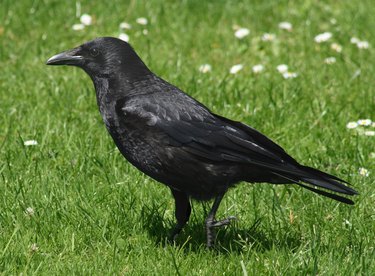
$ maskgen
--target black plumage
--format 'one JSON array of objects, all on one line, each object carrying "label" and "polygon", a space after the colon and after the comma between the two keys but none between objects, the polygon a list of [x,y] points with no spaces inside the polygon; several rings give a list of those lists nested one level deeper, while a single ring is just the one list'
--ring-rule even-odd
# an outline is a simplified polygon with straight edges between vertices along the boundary
[{"label": "black plumage", "polygon": [[222,198],[228,189],[240,181],[255,182],[267,182],[277,184],[294,183],[317,193],[348,204],[354,204],[351,200],[329,191],[347,195],[358,194],[355,190],[347,186],[343,180],[315,169],[301,165],[280,147],[265,136],[249,126],[214,114],[206,107],[177,88],[152,73],[142,61],[129,44],[115,38],[106,37],[93,40],[73,49],[54,56],[47,61],[47,65],[73,65],[82,68],[91,78],[95,87],[98,106],[107,129],[121,153],[132,164],[147,175],[164,184],[170,188],[175,199],[177,224],[172,234],[173,237],[178,234],[189,218],[191,209],[189,199],[206,200],[216,198],[206,221],[207,245],[212,246],[214,238],[213,228],[228,224],[233,217],[217,221],[215,214]]}]

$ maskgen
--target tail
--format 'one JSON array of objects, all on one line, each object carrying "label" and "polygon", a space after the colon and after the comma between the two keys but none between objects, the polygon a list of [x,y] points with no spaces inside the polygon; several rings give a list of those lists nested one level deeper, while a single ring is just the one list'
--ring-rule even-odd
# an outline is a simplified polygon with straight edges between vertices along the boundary
[{"label": "tail", "polygon": [[[311,191],[338,201],[344,203],[352,205],[355,203],[351,200],[342,196],[325,191],[326,190],[332,191],[338,193],[347,195],[351,196],[359,193],[345,184],[349,184],[349,183],[339,178],[310,167],[304,166],[300,166],[298,169],[298,173],[295,174],[283,172],[273,172],[273,174],[277,175],[294,183]],[[325,189],[324,190],[318,189],[318,187]]]}]

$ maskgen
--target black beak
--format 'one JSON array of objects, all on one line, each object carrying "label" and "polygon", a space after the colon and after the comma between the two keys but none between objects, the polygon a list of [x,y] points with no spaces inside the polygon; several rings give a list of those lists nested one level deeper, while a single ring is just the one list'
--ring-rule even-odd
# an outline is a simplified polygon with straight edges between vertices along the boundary
[{"label": "black beak", "polygon": [[78,52],[79,49],[75,48],[76,49],[69,50],[58,54],[51,57],[46,63],[48,65],[73,65],[77,66],[82,65],[84,60],[83,56],[79,55]]}]

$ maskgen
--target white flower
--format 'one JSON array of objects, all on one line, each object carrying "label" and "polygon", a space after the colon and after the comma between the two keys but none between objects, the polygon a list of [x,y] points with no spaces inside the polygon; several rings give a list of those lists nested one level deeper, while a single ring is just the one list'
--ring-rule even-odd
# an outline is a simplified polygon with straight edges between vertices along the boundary
[{"label": "white flower", "polygon": [[291,31],[292,29],[292,24],[288,22],[282,22],[278,24],[279,28],[284,30]]},{"label": "white flower", "polygon": [[358,123],[356,122],[350,122],[348,123],[347,123],[346,127],[349,129],[353,129],[357,127],[358,125]]},{"label": "white flower", "polygon": [[371,126],[374,127],[375,127],[375,122],[372,122]]},{"label": "white flower", "polygon": [[363,167],[359,168],[359,171],[358,171],[361,176],[365,176],[365,177],[369,176],[370,172],[365,168],[361,168]]},{"label": "white flower", "polygon": [[148,24],[148,20],[146,18],[142,17],[138,18],[137,17],[136,21],[138,24],[143,25],[147,25]]},{"label": "white flower", "polygon": [[235,35],[238,39],[242,39],[250,34],[250,30],[246,28],[241,28],[235,31]]},{"label": "white flower", "polygon": [[375,136],[375,131],[371,130],[367,130],[369,131],[365,131],[364,134],[366,136]]},{"label": "white flower", "polygon": [[122,29],[131,29],[131,25],[130,24],[126,22],[121,22],[123,23],[120,23],[119,27]]},{"label": "white flower", "polygon": [[329,57],[324,59],[324,63],[329,64],[329,65],[335,63],[336,63],[336,58],[334,57]]},{"label": "white flower", "polygon": [[24,140],[24,145],[27,146],[31,146],[38,145],[38,142],[35,140],[26,140],[25,142]]},{"label": "white flower", "polygon": [[286,73],[288,70],[288,66],[285,64],[281,64],[276,67],[276,68],[279,73]]},{"label": "white flower", "polygon": [[278,72],[282,74],[282,76],[286,79],[290,79],[295,78],[299,75],[297,73],[288,71],[288,66],[285,64],[281,64],[276,67],[276,68]]},{"label": "white flower", "polygon": [[361,41],[356,37],[353,37],[350,39],[350,43],[355,44],[356,44]]},{"label": "white flower", "polygon": [[237,65],[233,65],[230,69],[230,74],[235,74],[242,70],[243,69],[243,65],[241,64],[235,64]]},{"label": "white flower", "polygon": [[75,31],[79,31],[84,29],[85,27],[85,25],[80,23],[78,24],[74,24],[72,27],[73,30]]},{"label": "white flower", "polygon": [[82,14],[80,18],[80,22],[84,25],[87,26],[92,24],[92,16],[91,16],[88,14]]},{"label": "white flower", "polygon": [[39,248],[37,244],[35,243],[34,243],[30,246],[30,250],[33,252],[35,252],[39,250]]},{"label": "white flower", "polygon": [[275,40],[276,36],[274,35],[276,34],[264,33],[261,38],[262,41],[271,41]]},{"label": "white flower", "polygon": [[358,125],[365,126],[370,126],[372,123],[371,119],[361,119],[357,121]]},{"label": "white flower", "polygon": [[142,35],[148,35],[148,30],[147,29],[143,29],[142,33],[144,34]]},{"label": "white flower", "polygon": [[375,160],[375,152],[371,152],[370,154],[370,158],[374,158]]},{"label": "white flower", "polygon": [[337,43],[332,43],[331,45],[331,49],[339,53],[343,52],[342,51],[342,46]]},{"label": "white flower", "polygon": [[356,37],[352,37],[350,40],[350,43],[355,44],[356,44],[359,49],[368,49],[370,47],[370,43],[367,42],[369,41],[363,41]]},{"label": "white flower", "polygon": [[282,74],[285,80],[286,79],[290,79],[295,78],[299,75],[297,73],[293,72],[286,72],[282,73]]},{"label": "white flower", "polygon": [[368,49],[369,47],[370,46],[368,41],[360,41],[356,44],[359,49]]},{"label": "white flower", "polygon": [[256,64],[258,65],[254,65],[252,68],[253,73],[254,73],[256,74],[261,72],[264,71],[264,66],[261,64]]},{"label": "white flower", "polygon": [[369,47],[370,46],[368,41],[362,41],[356,37],[353,37],[350,39],[350,43],[355,44],[356,44],[356,46],[360,49],[368,49]]},{"label": "white flower", "polygon": [[316,43],[320,43],[328,41],[332,36],[332,33],[328,32],[323,32],[325,33],[318,34],[317,37],[316,35],[314,39]]},{"label": "white flower", "polygon": [[209,64],[203,64],[199,67],[199,71],[202,73],[207,73],[211,71],[212,69],[211,65]]},{"label": "white flower", "polygon": [[25,211],[26,215],[31,216],[35,215],[33,214],[35,213],[33,208],[32,207],[28,207],[28,209],[27,207]]},{"label": "white flower", "polygon": [[120,39],[126,42],[129,42],[129,36],[125,33],[120,33],[119,38]]},{"label": "white flower", "polygon": [[343,225],[346,225],[350,227],[352,226],[352,224],[349,220],[345,219],[343,223]]}]

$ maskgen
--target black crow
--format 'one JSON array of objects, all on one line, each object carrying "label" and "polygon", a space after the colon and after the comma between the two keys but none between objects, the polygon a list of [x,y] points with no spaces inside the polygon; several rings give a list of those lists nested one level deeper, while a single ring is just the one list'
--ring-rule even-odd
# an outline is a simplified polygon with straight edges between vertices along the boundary
[{"label": "black crow", "polygon": [[345,185],[345,181],[316,169],[301,165],[279,146],[262,134],[248,125],[222,117],[213,113],[206,107],[176,87],[157,76],[147,67],[129,44],[121,40],[109,36],[95,39],[75,48],[53,56],[47,61],[47,65],[70,65],[82,68],[91,78],[95,86],[97,102],[103,120],[118,149],[127,160],[142,172],[169,187],[175,200],[175,215],[178,222],[172,232],[172,239],[178,234],[187,222],[191,213],[190,198],[198,200],[209,200],[214,198],[214,202],[205,222],[208,247],[212,246],[215,238],[214,228],[229,224],[233,217],[216,221],[215,214],[226,191],[240,181],[253,182],[267,182],[275,184],[296,184],[317,193],[347,204],[354,204],[351,200],[336,194],[355,195],[357,191]]}]

